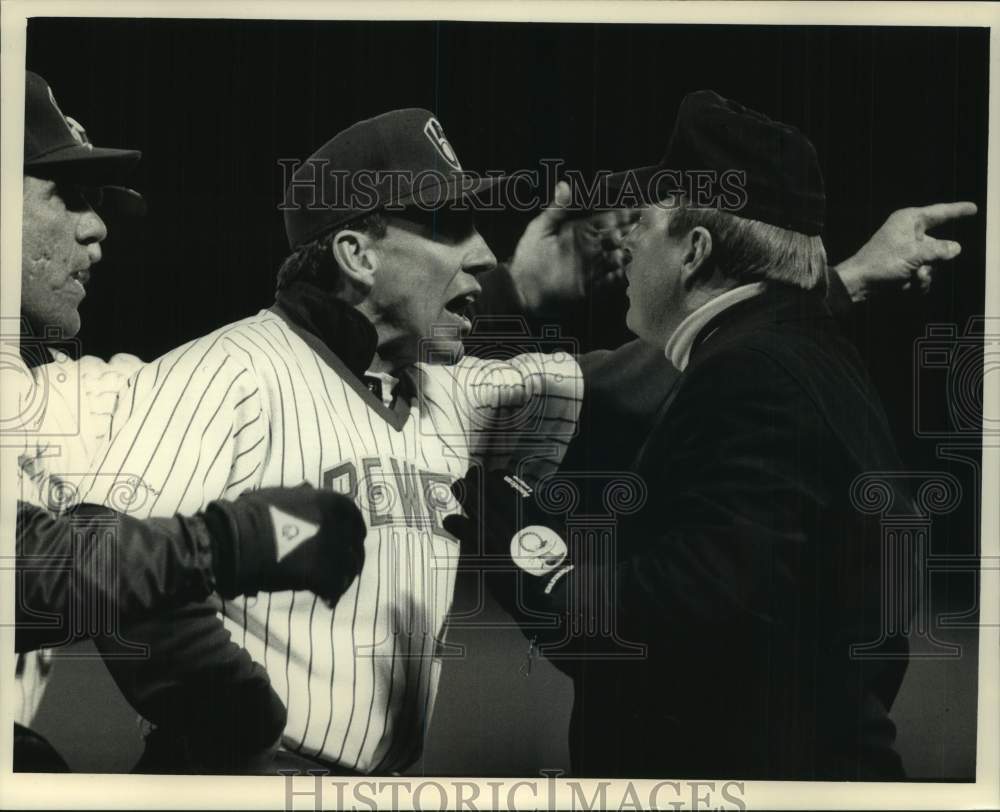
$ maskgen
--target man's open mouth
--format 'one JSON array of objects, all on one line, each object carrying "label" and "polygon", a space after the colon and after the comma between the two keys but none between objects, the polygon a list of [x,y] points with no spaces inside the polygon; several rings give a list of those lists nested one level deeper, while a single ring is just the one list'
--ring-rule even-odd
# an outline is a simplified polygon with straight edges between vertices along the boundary
[{"label": "man's open mouth", "polygon": [[90,272],[89,268],[85,268],[71,272],[70,277],[85,287],[89,283],[90,277]]},{"label": "man's open mouth", "polygon": [[471,311],[476,299],[476,293],[465,293],[457,296],[445,303],[444,309],[453,315],[462,325],[463,331],[466,333],[471,330]]}]

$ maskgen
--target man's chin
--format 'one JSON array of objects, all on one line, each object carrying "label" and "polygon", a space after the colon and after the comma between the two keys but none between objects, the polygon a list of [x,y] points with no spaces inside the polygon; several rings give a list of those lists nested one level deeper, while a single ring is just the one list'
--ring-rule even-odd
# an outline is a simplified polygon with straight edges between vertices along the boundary
[{"label": "man's chin", "polygon": [[625,323],[627,328],[634,334],[638,336],[640,333],[641,326],[637,325],[637,320],[635,312],[635,307],[631,302],[625,316]]},{"label": "man's chin", "polygon": [[643,342],[651,346],[663,348],[666,342],[666,338],[663,338],[656,330],[652,330],[640,319],[636,317],[633,306],[628,312],[626,316],[626,327]]},{"label": "man's chin", "polygon": [[64,338],[75,338],[79,332],[82,326],[82,321],[78,313],[74,313],[72,317],[67,319],[65,323],[62,326]]},{"label": "man's chin", "polygon": [[49,342],[57,342],[62,340],[75,338],[79,332],[82,325],[80,316],[77,311],[59,313],[54,316],[49,314],[38,316],[22,311],[22,315],[27,320],[32,337]]},{"label": "man's chin", "polygon": [[465,355],[464,345],[461,340],[450,338],[430,338],[421,342],[419,361],[426,364],[445,365],[452,365],[458,363]]}]

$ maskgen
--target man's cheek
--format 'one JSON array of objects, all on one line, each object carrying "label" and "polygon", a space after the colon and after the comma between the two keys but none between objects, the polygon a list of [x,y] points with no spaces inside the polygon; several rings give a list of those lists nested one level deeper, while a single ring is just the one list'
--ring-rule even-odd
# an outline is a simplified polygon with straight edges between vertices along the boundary
[{"label": "man's cheek", "polygon": [[44,284],[46,284],[48,263],[46,259],[35,256],[27,259],[23,264],[22,289],[23,287],[22,296],[28,291],[37,292],[38,288]]}]

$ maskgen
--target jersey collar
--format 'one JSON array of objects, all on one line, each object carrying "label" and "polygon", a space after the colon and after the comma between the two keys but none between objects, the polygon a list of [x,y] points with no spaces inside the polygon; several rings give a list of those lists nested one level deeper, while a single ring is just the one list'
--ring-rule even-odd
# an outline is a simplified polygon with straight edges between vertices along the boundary
[{"label": "jersey collar", "polygon": [[392,405],[387,407],[381,399],[371,392],[364,378],[375,356],[377,345],[377,334],[374,327],[363,314],[324,291],[308,283],[297,282],[278,293],[271,309],[343,379],[369,407],[397,432],[402,431],[409,417],[413,388],[407,374],[401,375]]},{"label": "jersey collar", "polygon": [[346,367],[358,378],[363,377],[374,359],[377,346],[377,333],[370,321],[357,310],[328,292],[308,282],[298,281],[276,293],[276,307],[287,320],[317,337],[340,358]]}]

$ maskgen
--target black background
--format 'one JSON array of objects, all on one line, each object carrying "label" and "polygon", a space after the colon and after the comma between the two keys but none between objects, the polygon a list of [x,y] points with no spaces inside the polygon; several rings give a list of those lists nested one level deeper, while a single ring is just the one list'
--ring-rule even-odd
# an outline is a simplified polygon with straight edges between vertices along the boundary
[{"label": "black background", "polygon": [[[963,486],[963,504],[934,527],[934,551],[968,555],[976,551],[978,481],[974,465],[940,459],[942,439],[917,436],[914,413],[927,425],[949,425],[946,381],[935,371],[915,368],[916,343],[930,324],[953,324],[960,335],[969,317],[984,313],[988,68],[987,29],[613,25],[32,19],[28,27],[27,66],[48,79],[64,112],[82,121],[96,145],[139,147],[145,154],[133,180],[151,207],[143,222],[113,227],[83,307],[82,345],[93,355],[132,352],[146,359],[270,304],[276,268],[287,251],[280,212],[283,158],[304,158],[336,132],[359,119],[398,107],[421,106],[436,111],[465,168],[473,170],[536,168],[542,158],[559,158],[585,173],[655,162],[660,157],[682,95],[706,87],[801,128],[817,146],[826,181],[829,212],[824,236],[831,262],[847,257],[897,208],[940,201],[973,200],[980,215],[938,232],[963,243],[962,256],[938,274],[931,296],[884,296],[856,309],[855,332],[892,420],[903,455],[916,470],[953,472]],[[572,330],[585,346],[618,339],[623,312],[619,297],[605,295],[573,316]],[[490,216],[480,226],[499,257],[509,256],[527,216]],[[944,724],[935,734],[965,753],[961,766],[930,759],[928,775],[968,774],[975,729],[960,734]],[[957,576],[940,585],[934,603],[958,611],[975,608],[971,579]],[[940,708],[944,690],[954,700],[957,683],[944,675],[917,705]],[[964,658],[964,679],[974,674],[974,659]],[[975,697],[969,692],[959,701],[975,713]],[[971,457],[978,464],[978,437],[971,435]],[[973,374],[972,399],[981,391]]]}]

